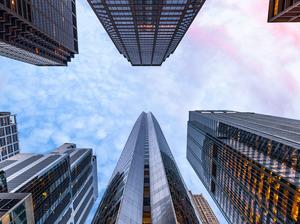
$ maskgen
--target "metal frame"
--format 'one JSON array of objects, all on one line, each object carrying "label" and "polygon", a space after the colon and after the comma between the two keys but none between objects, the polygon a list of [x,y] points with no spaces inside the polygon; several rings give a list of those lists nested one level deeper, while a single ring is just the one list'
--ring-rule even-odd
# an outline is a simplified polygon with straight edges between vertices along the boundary
[{"label": "metal frame", "polygon": [[[15,1],[15,5],[13,5],[8,1],[0,0],[0,55],[36,65],[45,66],[64,66],[78,53],[77,36],[76,11],[74,11],[76,8],[74,0],[69,0],[72,7],[72,14],[70,18],[65,15],[60,15],[68,21],[68,25],[72,23],[72,37],[67,37],[64,35],[70,35],[57,28],[57,34],[53,34],[53,32],[47,31],[49,29],[59,25],[53,23],[53,18],[49,18],[41,12],[36,9],[34,3],[30,1]],[[47,17],[47,24],[52,26],[46,27],[46,24],[34,24],[34,17]],[[61,37],[70,38],[71,41],[61,41]],[[35,18],[37,22],[45,21],[40,18]]]},{"label": "metal frame", "polygon": [[206,0],[144,0],[140,1],[134,0],[88,0],[89,3],[120,53],[134,66],[160,66],[175,50],[194,19]]},{"label": "metal frame", "polygon": [[269,5],[268,22],[300,22],[300,2],[297,0],[270,0]]}]

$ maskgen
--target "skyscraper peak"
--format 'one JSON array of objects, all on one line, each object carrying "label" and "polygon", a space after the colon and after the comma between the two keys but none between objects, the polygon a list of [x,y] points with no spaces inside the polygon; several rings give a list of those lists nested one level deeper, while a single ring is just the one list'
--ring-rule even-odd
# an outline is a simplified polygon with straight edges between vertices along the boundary
[{"label": "skyscraper peak", "polygon": [[133,128],[110,180],[93,220],[93,224],[119,223],[146,224],[154,223],[158,224],[175,223],[185,223],[196,224],[200,223],[193,204],[168,145],[164,137],[159,125],[154,116],[151,112],[145,113],[143,111],[135,123]]}]

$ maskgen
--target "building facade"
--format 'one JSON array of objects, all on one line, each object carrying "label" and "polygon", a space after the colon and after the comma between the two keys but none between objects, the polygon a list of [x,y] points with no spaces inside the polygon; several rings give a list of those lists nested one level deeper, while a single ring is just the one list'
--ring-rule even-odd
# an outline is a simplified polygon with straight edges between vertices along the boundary
[{"label": "building facade", "polygon": [[217,218],[211,208],[207,201],[202,194],[198,195],[193,194],[192,197],[195,204],[200,218],[203,224],[219,224],[219,222]]},{"label": "building facade", "polygon": [[93,155],[91,149],[77,149],[75,144],[66,143],[53,152],[53,154],[59,154],[66,153],[70,156],[71,174],[72,207],[71,205],[63,219],[66,220],[59,223],[77,223],[84,224],[86,219],[90,212],[98,196],[98,188],[97,169],[97,165],[96,156]]},{"label": "building facade", "polygon": [[269,7],[268,22],[300,22],[300,2],[297,0],[269,0]]},{"label": "building facade", "polygon": [[19,153],[19,146],[18,135],[17,126],[16,115],[12,115],[11,113],[7,112],[0,112],[0,162],[6,159]]},{"label": "building facade", "polygon": [[74,56],[78,51],[77,33],[76,10],[75,0],[68,0],[64,1],[58,0],[47,1],[43,0],[0,0],[0,55],[19,60],[24,62],[42,66],[59,66],[66,65]]},{"label": "building facade", "polygon": [[206,0],[168,0],[164,1],[160,0],[144,0],[140,1],[118,0],[120,1],[110,0],[106,1],[102,0],[88,0],[89,3],[120,53],[134,66],[160,66],[175,50],[194,19]]},{"label": "building facade", "polygon": [[195,210],[177,166],[169,148],[165,138],[155,117],[150,113],[143,113],[139,117],[134,126],[111,178],[92,222],[94,224],[112,224],[116,223],[121,224],[147,224],[186,223],[193,224],[200,223],[196,214]]},{"label": "building facade", "polygon": [[30,193],[0,193],[0,224],[23,224],[27,223],[30,224],[34,223],[34,218],[33,207],[32,198]]},{"label": "building facade", "polygon": [[227,219],[231,223],[286,223],[291,224],[300,222],[300,190],[299,186],[300,154],[300,121],[296,120],[259,114],[228,111],[194,111],[189,114],[187,142],[187,157],[199,177]]},{"label": "building facade", "polygon": [[75,144],[65,144],[48,155],[30,154],[18,154],[0,163],[0,175],[2,192],[13,193],[31,193],[32,197],[34,212],[35,224],[47,224],[84,223],[91,208],[97,197],[97,178],[93,169],[96,169],[95,162],[95,158],[92,154],[92,149],[77,149]]}]

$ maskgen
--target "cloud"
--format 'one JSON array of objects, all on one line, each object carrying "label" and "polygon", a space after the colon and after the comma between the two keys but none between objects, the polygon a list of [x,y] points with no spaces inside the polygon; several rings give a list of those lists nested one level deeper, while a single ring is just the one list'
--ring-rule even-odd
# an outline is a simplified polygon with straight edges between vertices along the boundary
[{"label": "cloud", "polygon": [[[267,1],[213,0],[207,1],[174,54],[170,56],[162,66],[153,68],[132,67],[116,49],[94,14],[85,1],[77,1],[78,16],[79,46],[80,53],[66,68],[44,67],[37,67],[0,57],[0,110],[17,113],[22,151],[46,153],[66,141],[74,142],[80,147],[92,147],[98,158],[99,189],[102,194],[132,127],[139,114],[143,111],[152,111],[157,118],[160,124],[188,187],[195,192],[202,192],[208,195],[185,158],[186,148],[186,125],[189,110],[202,109],[230,109],[242,111],[251,111],[295,118],[300,120],[299,107],[300,88],[299,65],[299,33],[296,25],[286,24],[267,24]],[[209,200],[217,212],[217,210],[211,199]]]}]

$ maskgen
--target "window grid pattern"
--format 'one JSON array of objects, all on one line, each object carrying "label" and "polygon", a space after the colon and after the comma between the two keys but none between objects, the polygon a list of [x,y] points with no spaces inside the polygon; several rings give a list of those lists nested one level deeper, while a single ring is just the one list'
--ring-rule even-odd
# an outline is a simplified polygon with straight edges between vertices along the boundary
[{"label": "window grid pattern", "polygon": [[[198,175],[229,221],[233,223],[299,223],[300,219],[300,202],[299,183],[298,179],[299,173],[297,150],[291,147],[241,129],[234,126],[224,123],[223,116],[234,117],[238,116],[245,117],[248,115],[248,121],[254,117],[258,120],[262,117],[254,114],[232,115],[223,113],[222,115],[204,114],[200,114],[196,112],[191,112],[188,128],[188,159]],[[265,117],[264,121],[276,123],[276,118]],[[286,120],[281,122],[282,127],[291,121]],[[295,122],[295,128],[299,125]]]},{"label": "window grid pattern", "polygon": [[150,176],[149,157],[149,143],[148,130],[146,130],[145,140],[144,147],[144,183],[143,202],[143,224],[152,224],[151,215],[150,190]]},{"label": "window grid pattern", "polygon": [[157,121],[151,113],[142,113],[135,124],[115,169],[112,177],[104,194],[93,220],[92,224],[112,224],[116,223],[147,224],[185,223],[198,224],[199,222],[176,164]]},{"label": "window grid pattern", "polygon": [[300,17],[299,19],[300,13],[300,1],[298,0],[270,0],[269,5],[269,10],[268,21],[271,22],[300,22]]},{"label": "window grid pattern", "polygon": [[210,206],[202,194],[200,195],[192,195],[193,201],[194,201],[201,219],[202,223],[203,224],[220,224],[218,220]]},{"label": "window grid pattern", "polygon": [[[71,186],[69,164],[69,158],[68,158],[62,160],[56,165],[41,176],[35,178],[24,186],[17,190],[17,192],[29,192],[32,194],[34,213],[35,222],[38,224],[45,223],[53,216],[56,214],[52,211],[64,202],[64,198],[71,194]],[[71,201],[69,199],[69,207]]]},{"label": "window grid pattern", "polygon": [[82,165],[86,168],[80,167],[83,168],[78,175],[78,176],[79,177],[72,181],[72,190],[73,204],[73,208],[76,212],[75,217],[75,223],[84,223],[86,220],[86,216],[84,213],[88,213],[90,212],[90,208],[88,208],[88,200],[93,205],[96,199],[94,195],[93,177],[92,172],[93,174],[92,168],[93,170],[91,163],[92,156],[90,155],[82,161],[81,165]]},{"label": "window grid pattern", "polygon": [[74,56],[78,51],[76,11],[75,0],[59,1],[61,0],[0,0],[0,54],[5,56],[25,62],[37,65],[66,65]]},{"label": "window grid pattern", "polygon": [[19,147],[18,134],[17,127],[16,116],[9,113],[0,113],[0,161],[2,161],[10,157],[19,153]]},{"label": "window grid pattern", "polygon": [[[88,214],[97,197],[97,180],[95,163],[97,158],[92,155],[92,149],[77,149],[75,144],[70,143],[66,143],[46,156],[33,154],[19,154],[18,156],[12,157],[0,163],[0,192],[8,192],[8,196],[14,192],[31,193],[33,202],[34,222],[38,224],[46,223],[85,223]],[[71,215],[68,214],[71,207]],[[77,221],[73,221],[76,215]]]},{"label": "window grid pattern", "polygon": [[97,179],[96,158],[93,154],[93,150],[84,148],[76,148],[76,144],[70,143],[65,143],[54,151],[53,150],[52,154],[68,154],[70,158],[70,170],[71,192],[70,196],[72,201],[71,212],[68,210],[58,213],[61,215],[56,219],[59,220],[60,218],[59,224],[70,223],[85,223],[88,215],[98,195],[97,192]]},{"label": "window grid pattern", "polygon": [[31,194],[9,193],[11,194],[6,193],[5,194],[1,194],[0,205],[0,224],[22,224],[33,223],[34,221],[32,211],[32,199],[30,195]]},{"label": "window grid pattern", "polygon": [[[168,205],[163,203],[157,207],[153,201],[153,206],[158,214],[155,215],[156,220],[159,220],[159,223],[181,223],[198,224],[200,223],[196,215],[196,213],[190,199],[185,185],[179,171],[167,142],[159,125],[156,119],[152,115],[151,118],[152,122],[154,131],[151,133],[156,137],[153,137],[153,148],[159,151],[152,150],[150,163],[151,165],[151,161],[160,162],[162,167],[161,172],[156,169],[156,173],[152,177],[156,175],[164,178],[167,183],[167,187],[169,192],[168,195],[166,192],[166,188],[159,185],[163,183],[162,179],[157,181],[159,183],[156,187],[155,185],[156,191],[160,186],[162,190],[160,194],[158,191],[152,194],[162,201],[166,200],[166,196],[170,196],[174,218],[173,222],[171,219],[167,220],[168,219],[163,220],[163,218],[157,219],[161,212],[167,212],[163,209],[162,205]],[[160,156],[156,156],[159,152]],[[171,214],[167,215],[171,217]],[[156,166],[159,168],[161,166]],[[157,210],[162,209],[162,211]],[[156,180],[159,178],[155,178]],[[150,128],[151,131],[151,125]]]},{"label": "window grid pattern", "polygon": [[[125,223],[141,223],[142,217],[142,210],[144,204],[140,203],[140,211],[137,212],[138,208],[137,209],[138,205],[131,203],[126,205],[123,201],[126,195],[129,190],[134,190],[138,183],[136,182],[143,183],[143,176],[139,175],[132,176],[136,179],[130,178],[129,174],[131,169],[133,160],[134,160],[133,155],[136,148],[137,140],[140,134],[139,130],[141,126],[141,117],[136,122],[127,141],[120,157],[116,166],[114,170],[111,178],[92,221],[93,224],[104,224],[109,223],[113,224],[118,222],[119,219]],[[142,168],[143,164],[137,168],[135,163],[135,170],[141,174],[143,170]],[[136,215],[132,217],[129,217],[125,214],[128,212]],[[143,189],[139,183],[139,188],[142,197]],[[140,150],[144,149],[143,148],[140,140]],[[143,161],[141,157],[138,161]],[[141,213],[140,217],[136,214]],[[133,194],[131,196],[133,197],[137,194]],[[127,186],[127,190],[125,189],[128,184],[131,186]],[[123,203],[126,206],[122,207]],[[136,198],[139,199],[138,195]],[[122,218],[121,215],[123,211]]]},{"label": "window grid pattern", "polygon": [[140,65],[147,66],[159,66],[173,53],[202,6],[206,0],[168,0],[164,1],[160,0],[88,0],[88,1],[111,38],[118,50],[131,64],[136,66]]},{"label": "window grid pattern", "polygon": [[[25,203],[22,203],[6,216],[2,217],[2,220],[0,217],[0,224],[16,224],[14,223],[23,224],[27,224],[26,210]],[[6,222],[9,221],[9,223]],[[8,204],[7,206],[9,206]]]}]

